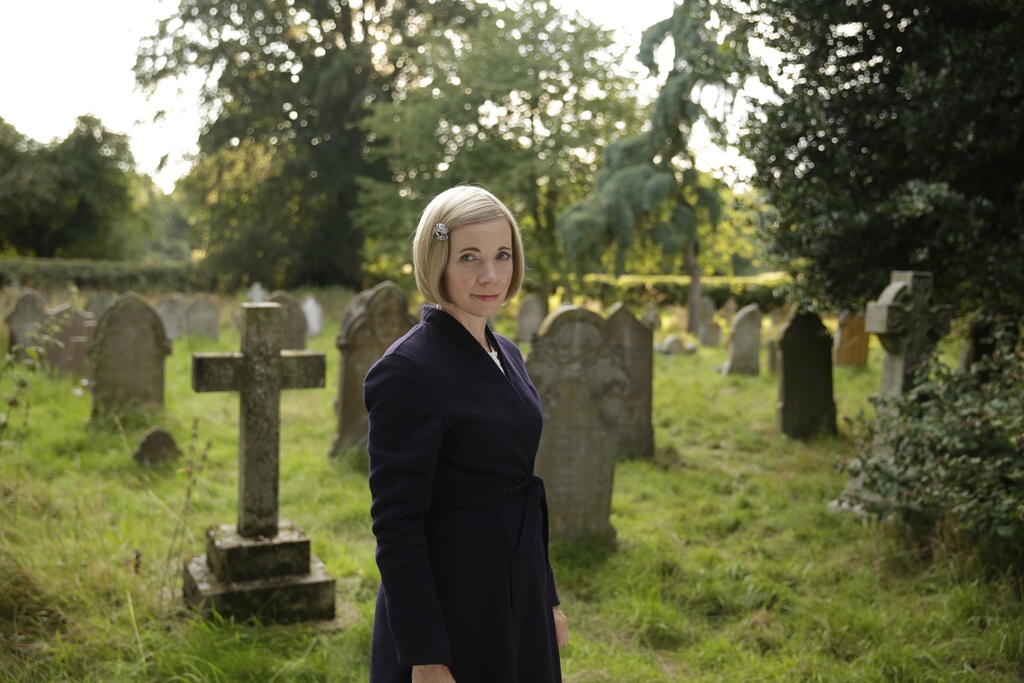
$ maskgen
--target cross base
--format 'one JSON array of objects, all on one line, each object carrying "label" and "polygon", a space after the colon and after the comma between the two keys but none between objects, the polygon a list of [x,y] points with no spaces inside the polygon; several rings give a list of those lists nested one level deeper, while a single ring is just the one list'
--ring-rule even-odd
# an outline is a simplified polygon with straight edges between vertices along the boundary
[{"label": "cross base", "polygon": [[310,553],[308,537],[292,523],[283,520],[279,525],[279,533],[273,538],[245,538],[240,536],[232,524],[207,529],[207,554],[187,560],[183,569],[184,580],[183,593],[185,603],[205,613],[215,611],[224,616],[242,619],[254,617],[269,621],[284,622],[333,619],[335,615],[335,579],[329,575],[323,563]]}]

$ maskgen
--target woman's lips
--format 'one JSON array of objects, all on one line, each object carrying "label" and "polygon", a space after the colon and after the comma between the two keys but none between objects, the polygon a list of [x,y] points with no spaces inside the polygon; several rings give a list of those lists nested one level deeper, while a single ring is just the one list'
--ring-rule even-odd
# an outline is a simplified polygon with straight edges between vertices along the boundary
[{"label": "woman's lips", "polygon": [[493,301],[497,299],[499,295],[498,294],[488,295],[483,295],[473,294],[472,296],[483,301]]}]

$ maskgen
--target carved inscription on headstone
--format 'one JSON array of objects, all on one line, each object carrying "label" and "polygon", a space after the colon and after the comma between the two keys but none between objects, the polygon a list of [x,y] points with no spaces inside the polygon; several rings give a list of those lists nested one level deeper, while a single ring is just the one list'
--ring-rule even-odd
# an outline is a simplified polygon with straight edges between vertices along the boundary
[{"label": "carved inscription on headstone", "polygon": [[528,371],[540,395],[545,425],[538,451],[536,471],[545,481],[549,496],[550,528],[553,537],[568,539],[591,537],[614,539],[615,533],[609,519],[615,466],[623,438],[630,384],[621,349],[609,338],[604,319],[581,307],[563,306],[550,314],[536,337],[527,361]]}]

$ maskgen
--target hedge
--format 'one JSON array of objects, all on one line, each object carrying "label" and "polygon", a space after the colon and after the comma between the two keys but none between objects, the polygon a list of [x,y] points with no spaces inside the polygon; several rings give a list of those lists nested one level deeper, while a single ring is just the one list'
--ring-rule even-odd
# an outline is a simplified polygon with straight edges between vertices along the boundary
[{"label": "hedge", "polygon": [[143,262],[47,258],[19,259],[0,259],[0,286],[15,284],[42,289],[56,289],[72,283],[79,289],[149,292],[205,289],[210,283],[204,282],[196,269],[186,262],[147,263]]},{"label": "hedge", "polygon": [[[583,295],[589,298],[598,299],[606,306],[620,300],[631,306],[641,306],[648,303],[685,305],[690,284],[690,277],[683,275],[624,275],[617,278],[611,275],[599,274],[584,275]],[[705,276],[701,278],[702,294],[711,298],[719,309],[730,297],[734,297],[739,307],[756,302],[762,310],[770,310],[786,304],[782,287],[789,282],[789,276],[781,272],[771,272],[750,276]]]}]

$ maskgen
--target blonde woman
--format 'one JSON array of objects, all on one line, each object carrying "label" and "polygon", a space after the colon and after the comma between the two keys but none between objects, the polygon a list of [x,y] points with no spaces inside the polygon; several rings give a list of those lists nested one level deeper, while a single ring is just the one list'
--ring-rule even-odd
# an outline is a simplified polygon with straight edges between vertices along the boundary
[{"label": "blonde woman", "polygon": [[371,683],[546,683],[561,680],[558,648],[567,644],[567,632],[547,554],[547,510],[543,482],[532,473],[542,425],[540,403],[516,345],[487,327],[487,319],[520,290],[525,265],[519,228],[509,209],[488,191],[475,186],[458,186],[435,196],[422,213],[412,247],[416,282],[426,301],[420,322],[391,346],[367,374],[363,387],[369,421],[371,511],[381,582],[376,604],[371,657]]}]

